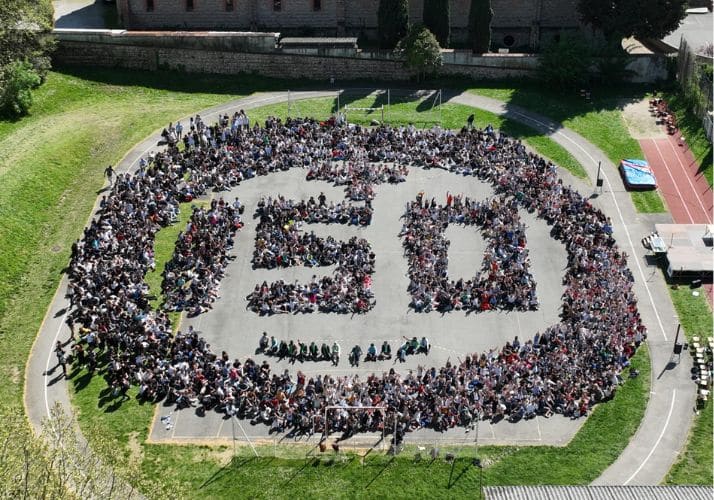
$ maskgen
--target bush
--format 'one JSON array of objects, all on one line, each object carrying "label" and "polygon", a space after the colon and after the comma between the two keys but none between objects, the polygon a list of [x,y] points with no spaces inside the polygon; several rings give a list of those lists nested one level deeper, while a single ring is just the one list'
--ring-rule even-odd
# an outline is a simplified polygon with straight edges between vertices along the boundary
[{"label": "bush", "polygon": [[41,83],[41,77],[29,62],[25,61],[13,61],[4,67],[0,75],[0,114],[7,116],[17,116],[26,114],[29,110],[32,104],[32,89],[37,88]]},{"label": "bush", "polygon": [[424,25],[415,25],[410,28],[408,34],[399,43],[397,47],[397,51],[401,56],[405,58],[405,66],[410,69],[416,70],[418,79],[434,71],[442,65],[442,59],[440,47],[436,38]]},{"label": "bush", "polygon": [[589,70],[592,63],[592,55],[590,47],[582,37],[570,34],[561,36],[560,41],[554,41],[546,45],[540,56],[539,71],[539,76],[546,84],[564,88],[573,87],[587,83]]}]

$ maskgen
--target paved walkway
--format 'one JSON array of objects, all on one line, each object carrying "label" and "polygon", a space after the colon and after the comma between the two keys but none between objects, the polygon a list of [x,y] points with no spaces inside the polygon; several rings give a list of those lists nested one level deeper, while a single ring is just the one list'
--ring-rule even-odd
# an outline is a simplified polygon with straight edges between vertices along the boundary
[{"label": "paved walkway", "polygon": [[[640,299],[639,310],[650,330],[648,343],[652,357],[653,379],[651,398],[639,431],[620,457],[596,482],[600,484],[657,484],[663,479],[686,440],[694,402],[694,387],[688,376],[690,366],[688,357],[683,357],[680,365],[668,365],[676,324],[673,308],[663,279],[656,267],[649,268],[642,248],[633,244],[650,231],[652,221],[635,212],[629,197],[619,182],[616,168],[603,153],[576,133],[534,113],[491,99],[469,94],[450,96],[450,101],[484,109],[536,128],[569,151],[586,169],[591,180],[596,177],[598,162],[602,162],[605,184],[603,194],[592,201],[612,217],[619,244],[630,256],[630,264],[635,277],[635,290]],[[36,429],[48,415],[50,407],[57,401],[70,408],[68,389],[65,380],[47,372],[54,364],[53,346],[57,339],[64,340],[70,336],[64,322],[67,304],[63,297],[67,282],[64,278],[41,326],[26,368],[25,404],[30,421]],[[239,108],[248,109],[287,100],[287,93],[271,93],[252,96],[199,112],[208,122],[213,121],[217,112]],[[135,169],[139,158],[155,147],[159,138],[159,130],[135,146],[116,167],[119,172]],[[310,98],[334,95],[334,91],[292,93],[292,99]],[[593,187],[591,183],[574,181],[575,187],[585,194]]]}]

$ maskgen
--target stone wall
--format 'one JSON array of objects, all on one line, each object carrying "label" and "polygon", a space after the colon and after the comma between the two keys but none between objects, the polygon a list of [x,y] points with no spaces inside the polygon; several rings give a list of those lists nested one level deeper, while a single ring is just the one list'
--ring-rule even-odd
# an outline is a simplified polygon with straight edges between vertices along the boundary
[{"label": "stone wall", "polygon": [[[348,57],[344,48],[322,49],[316,54],[299,54],[282,51],[275,43],[279,37],[278,33],[154,32],[128,32],[121,30],[57,30],[53,32],[59,43],[53,57],[56,65],[116,67],[148,70],[167,69],[200,73],[233,74],[248,72],[283,79],[295,78],[327,81],[331,76],[339,80],[406,80],[413,76],[393,54],[388,52],[351,50]],[[537,76],[538,56],[522,54],[501,54],[473,55],[469,50],[442,50],[443,65],[439,71],[441,75],[461,75],[476,79],[531,78]],[[629,68],[634,74],[630,80],[637,82],[651,82],[666,78],[666,66],[664,58],[650,55],[639,55],[632,58]]]},{"label": "stone wall", "polygon": [[[94,66],[152,70],[167,69],[198,73],[235,74],[244,72],[285,79],[310,79],[327,81],[331,77],[341,80],[371,79],[376,80],[406,80],[413,76],[412,72],[406,70],[401,61],[366,57],[332,57],[277,53],[252,53],[229,51],[203,50],[188,48],[174,48],[112,43],[85,42],[73,40],[60,40],[54,55],[54,63],[60,66]],[[443,65],[441,73],[445,75],[462,75],[477,79],[498,79],[512,77],[528,77],[533,75],[533,58],[529,58],[530,66],[521,57],[511,60],[496,56],[469,59],[454,57],[454,62]]]}]

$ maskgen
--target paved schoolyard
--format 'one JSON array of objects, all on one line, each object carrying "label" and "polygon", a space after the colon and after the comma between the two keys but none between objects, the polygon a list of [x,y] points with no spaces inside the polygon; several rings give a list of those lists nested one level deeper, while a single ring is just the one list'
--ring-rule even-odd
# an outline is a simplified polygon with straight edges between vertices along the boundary
[{"label": "paved schoolyard", "polygon": [[[403,373],[418,366],[443,366],[449,359],[456,364],[466,354],[500,347],[517,336],[524,341],[557,321],[563,288],[561,282],[567,258],[563,245],[549,236],[549,228],[545,222],[524,211],[519,214],[528,227],[527,244],[541,304],[537,311],[519,312],[490,311],[481,313],[416,313],[409,309],[407,266],[398,235],[405,205],[421,191],[443,203],[448,191],[481,200],[494,196],[491,187],[475,178],[458,176],[441,170],[425,170],[412,168],[404,184],[377,186],[372,225],[366,228],[340,225],[312,225],[305,228],[325,236],[330,235],[343,240],[355,235],[368,238],[377,257],[372,289],[377,302],[375,307],[365,315],[309,314],[286,314],[263,317],[246,309],[246,296],[263,280],[308,281],[312,275],[328,275],[333,268],[297,268],[270,270],[253,270],[251,264],[257,221],[252,218],[258,201],[264,195],[282,195],[295,199],[306,199],[324,192],[330,201],[344,200],[344,191],[325,182],[306,182],[304,170],[293,170],[251,180],[221,196],[227,199],[237,196],[246,204],[245,227],[238,235],[233,253],[236,258],[228,267],[220,289],[220,296],[212,310],[197,317],[182,319],[181,330],[191,325],[204,336],[216,352],[227,351],[231,357],[253,357],[259,364],[266,358],[275,372],[302,370],[306,374],[330,373],[336,375],[380,373],[394,367]],[[343,350],[342,361],[336,369],[328,362],[291,363],[260,355],[254,356],[262,330],[280,339],[331,344],[338,340]],[[536,422],[481,429],[482,438],[501,443],[536,442],[551,443],[560,442],[579,426],[559,418],[540,425],[552,428],[544,434]],[[451,240],[449,266],[451,276],[470,278],[482,264],[484,243],[477,228],[450,226],[446,235]],[[358,343],[365,353],[371,341],[378,347],[387,339],[395,352],[405,338],[426,336],[433,345],[430,355],[409,356],[405,364],[395,365],[394,361],[363,363],[356,369],[349,366],[346,353]],[[179,436],[184,437],[226,434],[218,422],[197,417],[190,410],[180,412],[180,430],[167,431],[158,419],[151,437],[158,440]],[[246,431],[254,435],[265,435],[267,427],[259,426]],[[556,427],[563,427],[563,432],[556,432]]]}]

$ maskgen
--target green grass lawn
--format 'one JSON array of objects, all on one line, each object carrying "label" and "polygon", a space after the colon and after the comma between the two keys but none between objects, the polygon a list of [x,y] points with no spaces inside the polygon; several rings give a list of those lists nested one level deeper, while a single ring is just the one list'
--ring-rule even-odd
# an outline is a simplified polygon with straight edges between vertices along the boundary
[{"label": "green grass lawn", "polygon": [[[0,374],[6,382],[0,386],[0,413],[21,408],[24,367],[31,346],[69,258],[69,248],[82,231],[103,182],[102,173],[107,164],[116,164],[124,153],[154,131],[179,117],[256,91],[286,89],[290,84],[246,75],[231,77],[89,69],[49,73],[47,83],[34,92],[35,103],[31,115],[15,121],[0,121]],[[614,460],[636,428],[648,397],[644,376],[624,386],[613,403],[599,407],[584,428],[596,431],[581,432],[571,446],[561,450],[541,449],[544,459],[531,464],[532,458],[518,458],[539,452],[510,449],[483,449],[484,456],[494,458],[484,478],[503,483],[510,462],[523,481],[587,482]],[[80,379],[75,397],[83,427],[90,434],[104,432],[117,443],[116,450],[140,465],[144,477],[159,470],[161,479],[177,480],[177,487],[196,492],[198,479],[210,477],[223,462],[224,449],[145,445],[146,430],[153,408],[131,400],[116,408],[109,403],[99,407],[104,383],[99,377]],[[334,487],[329,481],[334,475],[343,485],[355,483],[355,496],[382,495],[392,486],[385,478],[393,478],[406,494],[419,495],[433,485],[427,479],[433,469],[417,468],[424,480],[410,487],[411,468],[408,458],[398,457],[363,493],[358,492],[372,477],[331,468],[320,480],[324,491]],[[538,151],[578,175],[578,164],[565,150],[526,127],[483,113],[477,113],[478,124],[490,123],[524,139]],[[169,257],[180,224],[161,230],[157,236],[157,271],[147,276],[153,290],[158,290],[162,265]],[[250,492],[274,491],[282,495],[275,478],[282,469],[265,469],[264,476]],[[474,492],[474,472],[465,472],[452,489],[457,496]],[[465,120],[468,108],[444,107],[444,122],[460,126]],[[241,497],[237,484],[251,485],[252,471],[243,468],[231,491]],[[593,446],[595,436],[613,436],[613,446]],[[440,463],[433,465],[439,478],[445,471]],[[286,471],[298,472],[298,464],[289,462]],[[577,466],[584,455],[590,470]],[[642,366],[649,362],[643,353],[639,355]],[[624,418],[604,418],[611,412]],[[577,119],[587,123],[591,114]],[[625,140],[615,132],[612,140]],[[559,466],[550,468],[545,458]],[[452,496],[448,490],[442,490],[443,496]],[[398,117],[396,105],[392,118]]]},{"label": "green grass lawn", "polygon": [[[693,425],[685,448],[665,480],[666,484],[687,484],[710,485],[714,483],[713,471],[714,463],[712,452],[714,445],[712,425],[713,414],[712,409],[713,405],[710,397],[705,407],[695,416]],[[687,286],[681,286],[676,289],[670,289],[671,297],[684,332],[689,342],[694,335],[705,339],[711,335],[714,327],[712,313],[703,290],[698,288],[699,296],[692,296],[692,290]]]},{"label": "green grass lawn", "polygon": [[[684,332],[689,340],[694,336],[705,337],[712,336],[714,325],[712,316],[712,312],[707,302],[705,291],[701,288],[694,290],[688,286],[684,285],[675,289],[669,288],[671,297]],[[698,297],[691,294],[695,291],[699,292]]]},{"label": "green grass lawn", "polygon": [[[621,109],[627,102],[641,99],[647,95],[644,89],[620,88],[602,89],[596,91],[591,102],[587,102],[574,92],[566,93],[540,89],[531,85],[526,85],[516,89],[496,87],[471,89],[471,92],[503,101],[511,105],[522,107],[541,114],[558,122],[580,134],[603,151],[614,164],[618,165],[621,159],[630,158],[644,158],[643,153],[637,141],[630,136],[621,115]],[[644,213],[657,213],[667,211],[657,191],[644,192],[631,192],[631,197],[637,210]],[[619,183],[619,173],[614,178]]]}]

